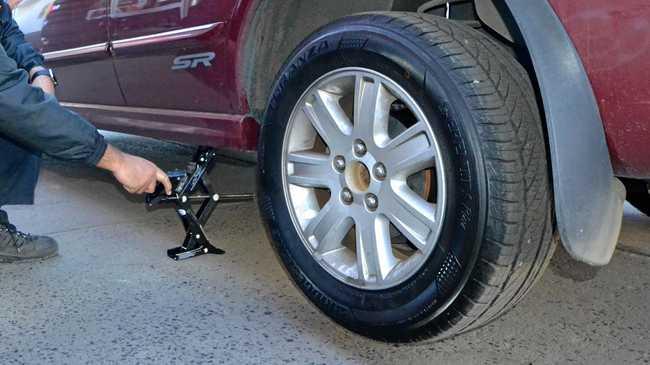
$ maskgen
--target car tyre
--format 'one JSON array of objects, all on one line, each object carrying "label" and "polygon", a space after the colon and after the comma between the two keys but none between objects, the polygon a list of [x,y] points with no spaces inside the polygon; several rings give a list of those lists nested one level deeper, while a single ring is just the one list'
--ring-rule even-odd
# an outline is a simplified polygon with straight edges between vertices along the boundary
[{"label": "car tyre", "polygon": [[[508,51],[488,36],[456,22],[431,15],[393,12],[362,14],[341,19],[314,33],[297,48],[279,74],[263,121],[258,157],[259,207],[273,246],[292,280],[317,307],[346,328],[372,338],[389,341],[408,341],[433,337],[444,338],[483,326],[517,304],[541,275],[554,251],[551,192],[543,126],[530,78]],[[399,163],[388,163],[380,180],[366,161],[376,161],[386,147],[406,134],[414,124],[423,129],[417,140],[432,152],[423,179],[412,183],[404,175],[392,176],[391,169]],[[363,109],[366,82],[377,85],[393,104]],[[365,145],[357,146],[358,137],[370,109],[375,121]],[[410,161],[420,154],[416,149],[392,150],[385,159]],[[394,206],[384,202],[400,190],[413,199]],[[336,139],[323,126],[322,119],[334,120]],[[327,228],[313,228],[310,222],[322,216]],[[377,201],[364,199],[375,187]],[[364,182],[345,191],[347,184],[356,184],[358,174]],[[348,173],[350,163],[364,171]],[[325,215],[330,206],[337,206],[336,214]],[[391,133],[388,122],[401,126]],[[320,246],[328,246],[329,251],[319,252]],[[309,113],[317,108],[325,114]],[[343,105],[351,98],[353,106]]]}]

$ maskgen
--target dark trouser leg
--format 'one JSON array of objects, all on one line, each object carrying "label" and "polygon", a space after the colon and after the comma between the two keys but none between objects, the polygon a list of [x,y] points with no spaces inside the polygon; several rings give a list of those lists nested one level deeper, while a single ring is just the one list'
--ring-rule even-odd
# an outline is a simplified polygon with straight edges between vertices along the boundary
[{"label": "dark trouser leg", "polygon": [[[40,158],[31,152],[0,137],[0,206],[8,204],[32,204],[34,199],[34,192],[38,177],[40,162]],[[58,244],[50,237],[26,235],[17,231],[15,227],[9,224],[7,214],[0,209],[0,263],[4,263],[28,260],[43,259],[55,256],[58,251]]]},{"label": "dark trouser leg", "polygon": [[[32,152],[25,149],[1,137],[0,138],[0,208],[4,205],[33,204],[35,187],[37,182],[40,168],[40,157]],[[8,219],[6,213],[0,210],[0,223],[7,223]]]}]

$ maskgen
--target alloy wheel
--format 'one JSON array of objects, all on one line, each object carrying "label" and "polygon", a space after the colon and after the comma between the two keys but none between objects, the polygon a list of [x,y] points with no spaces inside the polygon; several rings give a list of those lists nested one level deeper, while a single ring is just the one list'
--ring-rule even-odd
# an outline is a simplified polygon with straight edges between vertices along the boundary
[{"label": "alloy wheel", "polygon": [[390,78],[372,70],[360,68],[344,68],[327,74],[311,85],[299,100],[290,118],[283,146],[283,187],[293,222],[305,246],[318,264],[343,283],[367,290],[379,290],[396,286],[414,275],[432,253],[438,239],[444,217],[446,191],[444,169],[439,146],[429,120],[410,94]]}]

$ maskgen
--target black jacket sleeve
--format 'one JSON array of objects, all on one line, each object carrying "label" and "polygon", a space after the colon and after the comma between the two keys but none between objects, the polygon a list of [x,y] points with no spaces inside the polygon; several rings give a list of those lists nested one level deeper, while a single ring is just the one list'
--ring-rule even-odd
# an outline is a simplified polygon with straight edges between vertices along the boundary
[{"label": "black jacket sleeve", "polygon": [[16,61],[17,66],[28,71],[37,66],[44,66],[44,57],[34,49],[30,43],[26,42],[24,35],[15,21],[12,17],[10,8],[5,1],[1,1],[0,16],[0,41],[9,57]]},{"label": "black jacket sleeve", "polygon": [[[107,147],[105,140],[95,127],[78,115],[62,107],[55,97],[44,93],[40,88],[32,87],[28,82],[28,73],[23,68],[30,68],[42,61],[42,56],[38,55],[24,40],[22,33],[11,18],[11,12],[7,13],[8,6],[4,1],[0,1],[3,8],[0,14],[0,135],[36,151],[61,159],[84,162],[90,165],[96,165],[103,156]],[[9,21],[2,22],[8,16]]]}]

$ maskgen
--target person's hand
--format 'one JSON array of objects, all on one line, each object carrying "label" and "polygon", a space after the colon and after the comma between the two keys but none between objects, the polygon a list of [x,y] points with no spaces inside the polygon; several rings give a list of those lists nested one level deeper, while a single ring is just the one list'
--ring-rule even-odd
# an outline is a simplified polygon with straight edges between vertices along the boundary
[{"label": "person's hand", "polygon": [[163,184],[166,194],[171,196],[172,190],[172,185],[167,175],[153,163],[145,159],[124,153],[109,145],[104,155],[97,166],[104,169],[111,171],[116,179],[124,188],[128,192],[134,194],[153,193],[158,183]]},{"label": "person's hand", "polygon": [[41,88],[45,93],[55,96],[55,88],[54,84],[50,78],[46,76],[39,76],[41,77],[37,77],[32,83],[32,86]]}]

